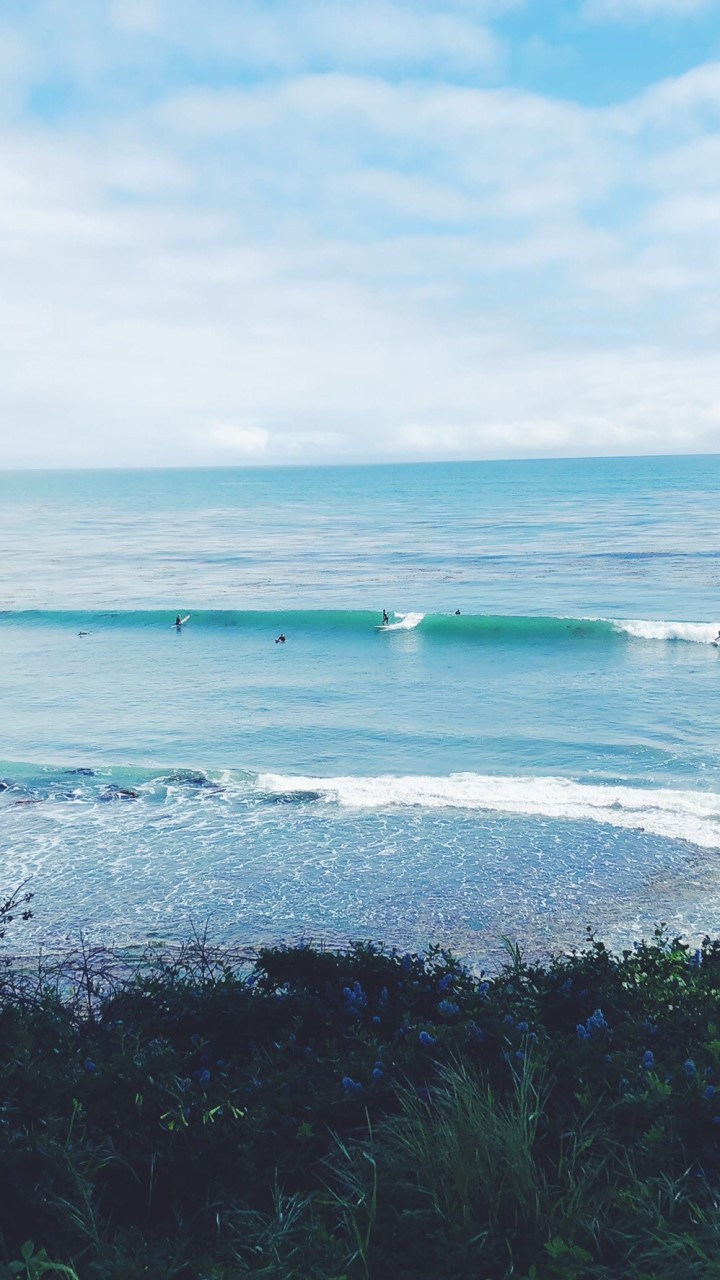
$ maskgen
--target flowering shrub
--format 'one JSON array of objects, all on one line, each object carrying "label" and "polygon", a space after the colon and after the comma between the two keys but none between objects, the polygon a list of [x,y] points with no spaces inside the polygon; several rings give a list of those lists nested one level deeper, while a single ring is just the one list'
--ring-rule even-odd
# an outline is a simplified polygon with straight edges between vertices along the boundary
[{"label": "flowering shrub", "polygon": [[304,946],[261,950],[252,969],[222,959],[179,965],[168,957],[110,984],[93,979],[91,1003],[48,979],[29,985],[6,971],[0,1009],[0,1227],[8,1258],[32,1240],[79,1273],[128,1280],[150,1274],[230,1280],[255,1273],[275,1277],[393,1276],[403,1280],[509,1275],[551,1280],[614,1275],[676,1277],[662,1259],[683,1258],[684,1275],[699,1278],[719,1271],[720,1121],[720,944],[706,940],[698,953],[661,935],[617,956],[591,937],[585,949],[542,965],[526,964],[518,952],[496,976],[473,975],[442,949],[402,955],[368,943],[335,952]]}]

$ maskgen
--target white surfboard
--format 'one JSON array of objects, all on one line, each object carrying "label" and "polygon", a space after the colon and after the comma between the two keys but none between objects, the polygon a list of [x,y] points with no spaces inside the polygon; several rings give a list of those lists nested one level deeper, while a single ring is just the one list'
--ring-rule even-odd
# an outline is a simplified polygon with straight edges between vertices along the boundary
[{"label": "white surfboard", "polygon": [[180,619],[179,623],[177,622],[172,624],[172,626],[178,627],[186,624],[189,620],[191,615],[186,615]]}]

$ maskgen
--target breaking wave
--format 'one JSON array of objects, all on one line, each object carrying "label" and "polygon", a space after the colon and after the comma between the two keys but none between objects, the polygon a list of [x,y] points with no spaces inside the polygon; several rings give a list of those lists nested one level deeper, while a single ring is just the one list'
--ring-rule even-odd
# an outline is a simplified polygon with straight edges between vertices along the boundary
[{"label": "breaking wave", "polygon": [[289,776],[269,773],[259,775],[257,785],[268,797],[292,796],[294,800],[318,801],[348,809],[375,810],[398,807],[465,810],[468,814],[479,811],[579,821],[590,821],[690,842],[709,848],[720,848],[720,794],[669,789],[648,789],[622,785],[581,783],[560,777],[493,776],[462,772],[443,777],[417,776],[338,777],[332,778]]},{"label": "breaking wave", "polygon": [[[289,635],[324,633],[365,634],[414,632],[429,640],[505,643],[516,643],[559,640],[564,642],[633,640],[685,642],[712,646],[719,632],[720,622],[584,617],[440,613],[413,611],[389,611],[389,624],[381,625],[382,611],[354,610],[297,610],[279,611],[201,610],[190,614],[186,632],[221,630],[277,634],[278,629]],[[0,611],[0,626],[42,626],[74,629],[89,636],[108,630],[174,628],[175,610],[115,611],[69,611]]]}]

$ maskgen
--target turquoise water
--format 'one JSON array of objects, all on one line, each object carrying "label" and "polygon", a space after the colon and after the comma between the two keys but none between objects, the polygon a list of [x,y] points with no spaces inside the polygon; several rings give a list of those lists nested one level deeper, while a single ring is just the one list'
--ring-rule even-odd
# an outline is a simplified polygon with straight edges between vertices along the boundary
[{"label": "turquoise water", "polygon": [[[22,942],[56,942],[77,932],[127,943],[186,936],[190,920],[209,921],[214,936],[249,941],[381,937],[405,947],[441,941],[474,958],[492,955],[504,933],[537,950],[579,941],[587,923],[615,942],[627,942],[662,920],[691,938],[720,925],[720,650],[711,645],[720,625],[719,457],[692,457],[310,469],[0,474],[0,780],[2,884],[31,875],[36,918],[22,928]],[[178,611],[191,619],[180,631],[172,624]],[[391,625],[377,630],[385,608]]]}]

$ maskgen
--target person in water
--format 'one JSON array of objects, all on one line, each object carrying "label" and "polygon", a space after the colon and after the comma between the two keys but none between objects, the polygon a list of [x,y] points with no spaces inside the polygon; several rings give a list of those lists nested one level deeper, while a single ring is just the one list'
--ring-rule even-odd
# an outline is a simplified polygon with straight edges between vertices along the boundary
[{"label": "person in water", "polygon": [[175,624],[176,626],[180,626],[182,623],[182,619],[180,614],[178,613],[176,617]]},{"label": "person in water", "polygon": [[386,610],[383,608],[382,621],[382,625],[389,625],[389,616]]},{"label": "person in water", "polygon": [[276,638],[275,643],[277,644],[286,642],[286,638],[284,634],[280,632],[280,635]]},{"label": "person in water", "polygon": [[454,617],[455,616],[461,616],[461,612],[460,609],[456,609]]}]

